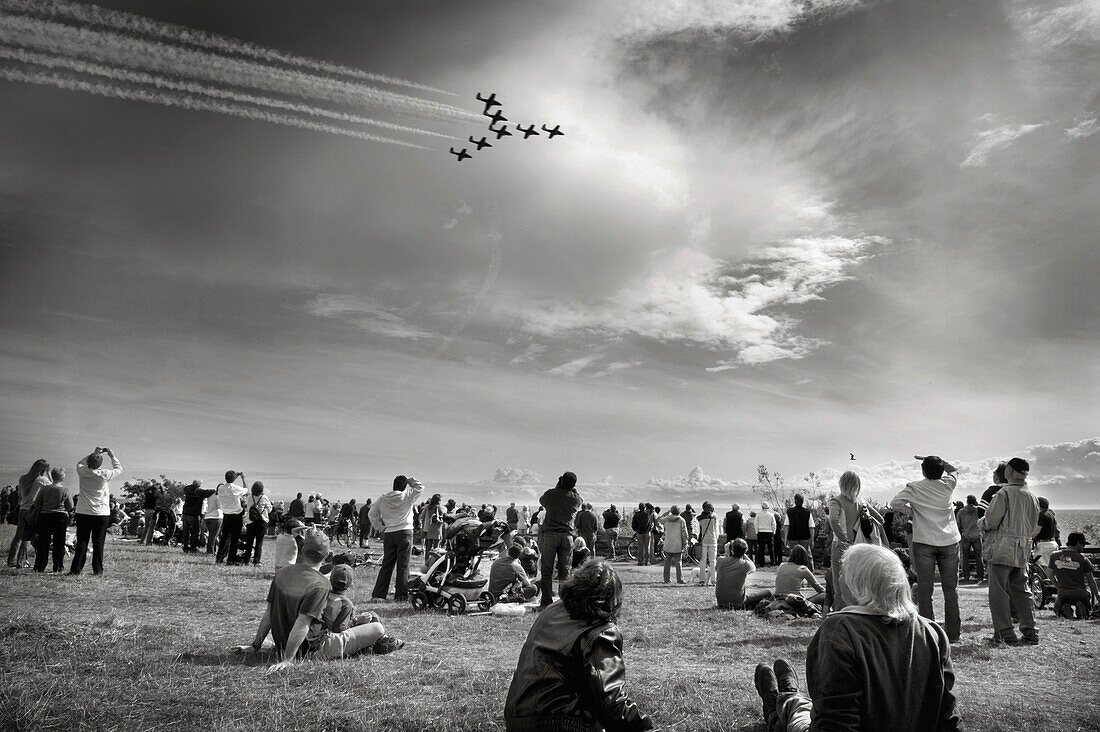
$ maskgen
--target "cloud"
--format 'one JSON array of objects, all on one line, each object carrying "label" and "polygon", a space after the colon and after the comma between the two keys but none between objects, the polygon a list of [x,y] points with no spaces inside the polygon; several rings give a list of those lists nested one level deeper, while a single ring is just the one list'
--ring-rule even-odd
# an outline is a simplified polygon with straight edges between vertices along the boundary
[{"label": "cloud", "polygon": [[523,469],[518,469],[507,467],[498,467],[493,477],[490,482],[496,484],[521,485],[536,485],[542,483],[543,479],[541,475],[533,470]]},{"label": "cloud", "polygon": [[518,365],[531,362],[537,359],[540,355],[548,350],[547,346],[536,343],[532,343],[520,354],[511,359],[509,363],[513,365]]},{"label": "cloud", "polygon": [[551,376],[569,378],[575,377],[583,370],[598,360],[603,357],[602,353],[578,358],[574,360],[553,368],[548,372]]},{"label": "cloud", "polygon": [[[662,252],[652,261],[651,272],[641,281],[630,284],[605,301],[589,303],[557,303],[521,312],[524,330],[535,335],[558,338],[586,332],[604,338],[632,335],[656,341],[690,343],[712,350],[735,351],[737,356],[716,368],[737,364],[758,364],[779,359],[804,357],[822,342],[793,333],[797,321],[783,309],[821,299],[824,291],[850,278],[850,268],[868,256],[868,250],[887,241],[878,237],[806,236],[784,241],[758,250],[753,258],[739,264],[732,264],[691,248]],[[567,364],[575,373],[591,362]]]},{"label": "cloud", "polygon": [[641,365],[642,361],[633,361],[629,362],[612,362],[596,373],[592,374],[592,378],[602,378],[612,373],[636,367]]},{"label": "cloud", "polygon": [[680,476],[668,479],[651,478],[643,484],[641,488],[681,493],[688,493],[748,487],[747,484],[724,480],[720,478],[706,474],[700,467],[696,466],[685,476]]},{"label": "cloud", "polygon": [[305,306],[307,312],[318,317],[337,319],[356,326],[367,332],[389,337],[413,340],[436,337],[434,333],[416,327],[403,317],[384,308],[378,302],[350,295],[336,294],[320,294],[313,297]]},{"label": "cloud", "polygon": [[1081,139],[1090,137],[1100,131],[1100,121],[1094,116],[1083,117],[1075,118],[1075,125],[1064,130],[1065,137],[1069,139]]},{"label": "cloud", "polygon": [[1044,123],[1037,124],[1001,125],[976,134],[971,148],[967,156],[960,164],[960,168],[975,167],[982,167],[986,165],[991,154],[1007,147],[1021,137],[1043,127]]}]

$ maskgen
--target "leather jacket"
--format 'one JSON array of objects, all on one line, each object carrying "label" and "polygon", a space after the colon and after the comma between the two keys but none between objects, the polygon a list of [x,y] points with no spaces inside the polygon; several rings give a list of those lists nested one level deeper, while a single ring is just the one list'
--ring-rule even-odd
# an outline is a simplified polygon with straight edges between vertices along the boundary
[{"label": "leather jacket", "polygon": [[603,621],[593,623],[573,620],[560,600],[544,609],[533,625],[521,652],[505,704],[506,729],[510,731],[541,732],[630,732],[653,729],[653,722],[640,711],[625,693],[625,665],[622,655],[622,637],[615,623]]}]

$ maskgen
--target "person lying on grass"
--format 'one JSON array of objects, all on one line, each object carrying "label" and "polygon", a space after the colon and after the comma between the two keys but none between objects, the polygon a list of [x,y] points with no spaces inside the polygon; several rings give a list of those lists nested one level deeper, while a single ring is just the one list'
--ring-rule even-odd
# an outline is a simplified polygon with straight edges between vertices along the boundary
[{"label": "person lying on grass", "polygon": [[595,559],[580,567],[560,588],[560,601],[543,607],[522,648],[506,699],[504,714],[507,732],[544,732],[565,730],[630,732],[654,729],[653,723],[625,693],[625,668],[622,636],[615,622],[622,603],[622,583],[607,560]]},{"label": "person lying on grass", "polygon": [[233,652],[249,654],[259,652],[269,634],[273,637],[275,650],[281,660],[269,668],[269,673],[289,667],[299,658],[321,651],[328,657],[345,657],[349,650],[358,651],[372,646],[385,636],[381,623],[371,622],[336,633],[339,638],[329,642],[328,637],[331,632],[325,625],[325,612],[329,605],[330,583],[318,570],[329,554],[328,538],[321,531],[313,531],[304,536],[301,549],[300,562],[283,568],[276,572],[267,596],[267,606],[251,645],[235,646]]}]

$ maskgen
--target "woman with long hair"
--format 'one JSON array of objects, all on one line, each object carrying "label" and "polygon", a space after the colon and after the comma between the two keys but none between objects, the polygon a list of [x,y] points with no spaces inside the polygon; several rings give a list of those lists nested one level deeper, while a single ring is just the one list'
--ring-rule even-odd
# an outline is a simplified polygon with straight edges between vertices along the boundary
[{"label": "woman with long hair", "polygon": [[34,568],[35,572],[44,572],[52,553],[54,573],[63,572],[66,530],[69,522],[69,513],[75,509],[70,492],[64,484],[66,473],[62,467],[53,467],[50,473],[51,484],[43,486],[39,492],[33,507],[37,534],[35,545],[36,554]]},{"label": "woman with long hair", "polygon": [[825,587],[820,584],[810,568],[811,564],[809,553],[803,546],[795,544],[792,548],[788,560],[781,563],[777,569],[774,593],[776,597],[782,598],[789,594],[801,594],[803,584],[807,582],[816,592],[806,600],[822,606],[825,598]]},{"label": "woman with long hair", "polygon": [[257,568],[261,566],[263,540],[266,534],[270,515],[273,505],[269,497],[265,495],[263,482],[255,481],[252,486],[250,494],[246,500],[248,525],[247,525],[242,564],[248,565],[250,559]]},{"label": "woman with long hair", "polygon": [[437,493],[432,496],[421,512],[420,523],[425,536],[425,554],[439,546],[443,524],[443,510],[441,504],[441,495]]},{"label": "woman with long hair", "polygon": [[10,546],[7,562],[8,566],[14,568],[27,566],[27,547],[34,538],[34,529],[32,515],[32,508],[41,488],[52,483],[49,477],[50,465],[45,459],[38,459],[24,475],[19,478],[17,486],[18,514],[16,531]]},{"label": "woman with long hair", "polygon": [[860,499],[861,481],[858,475],[852,471],[847,471],[839,477],[840,495],[831,497],[828,503],[828,514],[833,536],[831,548],[830,583],[833,587],[832,609],[840,609],[853,602],[852,598],[848,595],[845,583],[840,580],[843,553],[854,543],[856,530],[861,520],[870,516],[883,524],[882,516],[864,500]]},{"label": "woman with long hair", "polygon": [[653,729],[653,723],[624,692],[625,667],[622,636],[616,623],[623,597],[622,583],[610,563],[596,558],[575,571],[572,578],[560,586],[560,601],[544,607],[532,626],[521,652],[506,699],[504,714],[507,732],[546,732],[564,730],[591,731],[611,729],[627,732]]}]

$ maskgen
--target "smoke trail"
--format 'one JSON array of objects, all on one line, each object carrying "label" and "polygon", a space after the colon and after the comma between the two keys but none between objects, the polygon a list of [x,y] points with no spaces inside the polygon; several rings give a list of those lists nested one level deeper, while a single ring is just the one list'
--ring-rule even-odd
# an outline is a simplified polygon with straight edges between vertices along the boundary
[{"label": "smoke trail", "polygon": [[247,42],[187,27],[154,20],[141,16],[94,6],[60,1],[0,0],[0,7],[18,13],[72,20],[133,34],[245,57],[269,63],[279,63],[329,74],[343,76],[451,96],[458,96],[453,93],[426,85],[386,75],[368,72],[336,64],[286,53]]},{"label": "smoke trail", "polygon": [[367,141],[380,142],[418,149],[431,149],[420,145],[327,124],[253,108],[246,105],[136,88],[121,87],[111,84],[92,83],[51,72],[24,71],[0,66],[0,78],[34,84],[46,85],[68,90],[81,91],[102,96],[178,107],[191,110],[216,112],[222,114],[287,126],[345,136]]},{"label": "smoke trail", "polygon": [[115,32],[73,27],[49,21],[7,14],[0,26],[0,42],[69,57],[84,57],[107,64],[198,79],[230,86],[248,87],[291,96],[319,99],[430,119],[449,120],[471,120],[480,117],[470,112],[447,104],[391,92],[355,82],[349,82],[217,55],[209,52],[183,48],[163,43],[132,38]]},{"label": "smoke trail", "polygon": [[426,135],[453,140],[458,138],[445,134],[372,119],[304,104],[295,103],[273,98],[241,93],[192,82],[180,82],[161,76],[115,68],[71,58],[53,56],[0,46],[0,58],[43,67],[53,70],[61,69],[74,71],[81,74],[98,76],[111,80],[151,86],[161,90],[175,91],[267,107],[350,123],[375,126],[394,131]]}]

